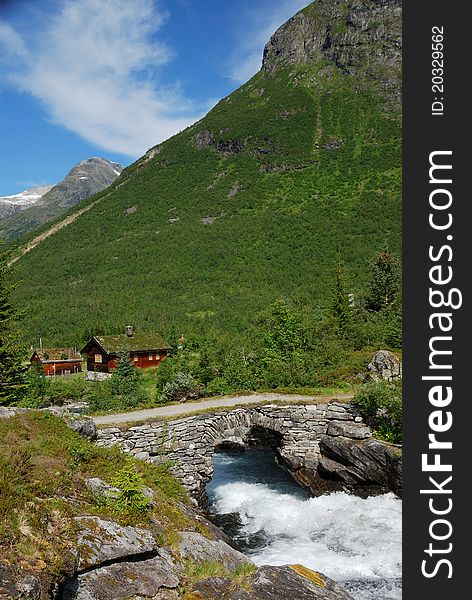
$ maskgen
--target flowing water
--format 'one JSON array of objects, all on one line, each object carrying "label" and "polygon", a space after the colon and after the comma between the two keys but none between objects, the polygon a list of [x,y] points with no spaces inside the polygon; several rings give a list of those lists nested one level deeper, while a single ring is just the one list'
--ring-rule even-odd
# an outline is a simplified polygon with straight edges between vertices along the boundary
[{"label": "flowing water", "polygon": [[276,465],[272,451],[266,448],[253,447],[240,454],[223,452],[214,454],[214,477],[207,487],[212,512],[217,514],[216,522],[232,536],[256,564],[282,565],[288,563],[299,563],[325,574],[342,584],[356,600],[401,600],[401,501],[392,494],[388,494],[364,499],[344,492],[337,492],[314,498],[310,497],[286,472]]}]

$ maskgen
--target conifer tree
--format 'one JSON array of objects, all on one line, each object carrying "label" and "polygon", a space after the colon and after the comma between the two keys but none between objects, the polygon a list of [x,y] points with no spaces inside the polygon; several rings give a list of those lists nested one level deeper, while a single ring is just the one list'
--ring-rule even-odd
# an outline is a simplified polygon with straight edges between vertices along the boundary
[{"label": "conifer tree", "polygon": [[134,404],[143,399],[142,386],[142,374],[130,360],[130,354],[127,352],[122,352],[118,354],[118,362],[115,370],[114,370],[110,379],[110,387],[113,394],[123,396],[127,403]]},{"label": "conifer tree", "polygon": [[384,248],[375,258],[372,265],[372,277],[368,294],[366,300],[366,307],[368,310],[378,312],[394,304],[400,292],[401,282],[400,267],[397,259],[389,250],[387,245],[385,244]]},{"label": "conifer tree", "polygon": [[0,405],[10,405],[22,398],[27,388],[26,375],[27,367],[23,365],[24,351],[19,339],[18,322],[21,316],[11,303],[10,298],[12,292],[16,286],[12,282],[8,263],[11,257],[11,251],[2,249],[0,244]]}]

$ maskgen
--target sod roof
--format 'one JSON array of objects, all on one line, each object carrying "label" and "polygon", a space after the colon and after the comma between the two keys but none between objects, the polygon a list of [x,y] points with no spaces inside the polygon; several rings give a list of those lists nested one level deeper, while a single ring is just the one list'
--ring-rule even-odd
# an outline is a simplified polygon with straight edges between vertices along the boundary
[{"label": "sod roof", "polygon": [[116,354],[122,352],[153,351],[160,350],[168,350],[172,347],[158,334],[134,334],[131,336],[123,335],[116,335],[94,336],[80,352],[85,353],[95,342],[108,354]]}]

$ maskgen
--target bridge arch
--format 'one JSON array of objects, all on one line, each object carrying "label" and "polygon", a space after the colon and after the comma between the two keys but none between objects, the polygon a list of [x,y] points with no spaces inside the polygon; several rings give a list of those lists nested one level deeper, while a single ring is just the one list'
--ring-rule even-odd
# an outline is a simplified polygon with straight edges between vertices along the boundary
[{"label": "bridge arch", "polygon": [[109,427],[100,429],[97,443],[103,446],[119,444],[124,451],[132,454],[137,458],[153,462],[172,461],[174,474],[178,477],[197,503],[204,504],[206,497],[205,487],[213,474],[213,454],[218,447],[231,444],[245,446],[251,443],[258,434],[272,435],[272,440],[278,455],[285,465],[293,469],[292,474],[298,469],[316,470],[320,458],[319,441],[323,435],[343,436],[358,439],[371,437],[370,429],[362,424],[361,419],[350,404],[333,401],[328,403],[296,405],[269,405],[200,414],[165,422],[160,421],[129,427]]}]

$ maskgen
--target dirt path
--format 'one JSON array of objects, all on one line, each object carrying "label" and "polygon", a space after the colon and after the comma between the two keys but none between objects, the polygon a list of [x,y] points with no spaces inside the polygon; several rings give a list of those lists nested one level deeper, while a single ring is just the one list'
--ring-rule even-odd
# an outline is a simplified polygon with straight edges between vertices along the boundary
[{"label": "dirt path", "polygon": [[340,394],[332,396],[307,396],[291,394],[269,393],[255,393],[250,395],[238,396],[227,396],[218,398],[214,398],[181,404],[166,406],[123,413],[119,413],[93,417],[93,419],[97,425],[111,425],[155,419],[159,417],[177,417],[207,409],[255,404],[263,402],[279,401],[288,402],[295,402],[306,401],[307,403],[322,402],[336,399],[347,402],[352,398],[353,394]]}]

